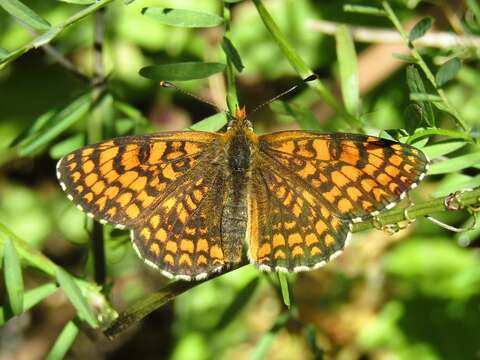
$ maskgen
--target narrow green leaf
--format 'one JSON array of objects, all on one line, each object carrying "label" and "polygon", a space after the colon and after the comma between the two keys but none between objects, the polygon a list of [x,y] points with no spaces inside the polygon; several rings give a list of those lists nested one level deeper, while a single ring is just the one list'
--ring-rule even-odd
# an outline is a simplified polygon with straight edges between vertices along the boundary
[{"label": "narrow green leaf", "polygon": [[121,112],[123,114],[136,121],[137,121],[138,124],[143,125],[147,125],[149,124],[149,120],[137,109],[131,105],[129,104],[115,99],[113,104],[114,108]]},{"label": "narrow green leaf", "polygon": [[169,81],[182,81],[206,78],[216,73],[221,72],[225,69],[225,64],[217,63],[191,62],[182,62],[184,63],[161,64],[152,66],[148,66],[140,69],[140,75],[147,78],[158,81],[164,80]]},{"label": "narrow green leaf", "polygon": [[205,131],[214,132],[219,130],[223,128],[227,123],[227,118],[226,113],[222,112],[211,116],[204,119],[194,124],[189,127],[190,130],[199,131]]},{"label": "narrow green leaf", "polygon": [[225,36],[224,35],[221,45],[223,50],[226,55],[231,61],[239,73],[244,69],[244,66],[237,50],[234,46],[232,42]]},{"label": "narrow green leaf", "polygon": [[435,76],[436,83],[440,87],[442,86],[455,77],[460,69],[461,63],[458,58],[454,57],[454,58],[450,59],[440,66]]},{"label": "narrow green leaf", "polygon": [[22,141],[29,137],[31,135],[38,131],[49,122],[54,115],[55,114],[55,110],[49,110],[41,115],[34,121],[32,125],[31,125],[25,129],[13,140],[9,146],[9,147],[13,147],[17,145]]},{"label": "narrow green leaf", "polygon": [[[416,67],[413,64],[407,67],[406,73],[407,83],[411,94],[427,94],[426,89],[423,83],[422,78]],[[415,100],[421,108],[422,119],[430,126],[433,127],[435,126],[435,117],[433,107],[429,100],[423,99]]]},{"label": "narrow green leaf", "polygon": [[459,149],[466,145],[468,142],[464,141],[447,140],[430,145],[423,148],[422,150],[430,159],[434,159],[438,157],[446,155]]},{"label": "narrow green leaf", "polygon": [[268,332],[260,339],[255,348],[253,354],[251,358],[253,360],[260,360],[265,359],[268,352],[276,336],[280,330],[284,327],[287,322],[289,318],[289,313],[282,313],[278,315],[278,316],[274,324]]},{"label": "narrow green leaf", "polygon": [[344,25],[342,25],[337,28],[336,37],[336,51],[339,64],[340,80],[343,100],[346,108],[352,115],[357,115],[359,111],[360,98],[359,89],[358,69],[357,58],[354,43],[348,28]]},{"label": "narrow green leaf", "polygon": [[289,287],[288,279],[286,274],[282,272],[278,272],[277,275],[279,282],[281,290],[283,301],[287,308],[290,309],[291,307],[291,303]]},{"label": "narrow green leaf", "polygon": [[65,155],[85,145],[85,136],[82,134],[77,134],[70,137],[56,144],[51,147],[49,153],[51,158],[57,160],[61,158]]},{"label": "narrow green leaf", "polygon": [[39,31],[44,31],[49,29],[51,25],[44,19],[30,8],[28,7],[18,0],[0,0],[0,6],[11,15],[23,22],[32,28]]},{"label": "narrow green leaf", "polygon": [[416,59],[412,56],[408,54],[394,53],[392,53],[393,58],[397,59],[398,60],[403,61],[410,64],[414,64],[418,63],[417,59]]},{"label": "narrow green leaf", "polygon": [[32,134],[18,145],[18,151],[21,156],[26,156],[31,154],[43,147],[73,124],[79,120],[88,113],[92,103],[91,94],[89,93],[83,95],[72,102],[65,108],[54,115],[39,130]]},{"label": "narrow green leaf", "polygon": [[232,303],[225,309],[220,318],[215,328],[217,332],[218,331],[224,328],[234,320],[241,312],[249,302],[253,295],[259,283],[259,277],[257,276],[250,281],[236,294]]},{"label": "narrow green leaf", "polygon": [[411,100],[419,102],[441,102],[442,100],[443,99],[439,96],[434,94],[420,93],[411,93],[409,97],[410,99]]},{"label": "narrow green leaf", "polygon": [[93,328],[97,328],[98,324],[97,320],[94,314],[87,303],[81,291],[71,276],[65,271],[59,267],[56,270],[56,277],[58,282],[64,291],[66,295],[70,301],[77,311],[79,317],[84,320]]},{"label": "narrow green leaf", "polygon": [[[57,290],[57,286],[52,283],[42,285],[26,292],[24,294],[23,310],[24,312],[30,309],[34,306]],[[8,310],[6,313],[4,307],[0,307],[0,326],[4,324],[10,317],[11,317]]]},{"label": "narrow green leaf", "polygon": [[369,15],[380,16],[385,17],[386,15],[386,11],[377,7],[368,6],[356,5],[347,4],[343,6],[343,10],[346,12],[362,14]]},{"label": "narrow green leaf", "polygon": [[72,345],[75,339],[79,332],[79,328],[78,327],[73,320],[68,322],[56,340],[54,345],[45,359],[50,360],[60,360],[65,359],[66,354]]},{"label": "narrow green leaf", "polygon": [[412,29],[409,34],[409,41],[412,42],[417,39],[423,37],[428,30],[432,27],[434,21],[432,17],[425,17],[415,24],[415,25]]},{"label": "narrow green leaf", "polygon": [[222,18],[215,14],[211,13],[197,11],[182,9],[165,8],[155,7],[147,7],[142,9],[142,14],[162,24],[180,27],[193,28],[215,27],[223,23],[223,18]]},{"label": "narrow green leaf", "polygon": [[429,128],[423,129],[417,131],[412,135],[408,136],[407,143],[411,144],[419,139],[438,135],[441,136],[445,136],[452,139],[463,139],[469,142],[474,142],[475,140],[468,134],[464,132],[438,128]]},{"label": "narrow green leaf", "polygon": [[480,152],[475,152],[446,160],[441,162],[435,163],[432,165],[429,171],[429,175],[443,174],[448,173],[454,172],[480,164]]},{"label": "narrow green leaf", "polygon": [[20,261],[15,247],[11,239],[7,239],[4,246],[4,260],[3,264],[4,272],[5,284],[9,302],[13,315],[20,315],[23,311],[23,306],[24,288],[22,271]]}]

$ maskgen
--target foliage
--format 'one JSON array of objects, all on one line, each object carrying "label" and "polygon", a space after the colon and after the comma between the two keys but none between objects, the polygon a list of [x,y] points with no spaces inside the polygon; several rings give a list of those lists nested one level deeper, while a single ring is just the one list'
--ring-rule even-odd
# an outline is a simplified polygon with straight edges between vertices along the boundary
[{"label": "foliage", "polygon": [[[479,56],[480,8],[475,1],[466,0],[461,10],[417,0],[389,2],[349,1],[323,2],[310,0],[262,1],[221,1],[89,0],[38,1],[0,0],[0,201],[0,262],[3,276],[0,315],[0,356],[26,354],[36,338],[45,343],[43,357],[59,359],[71,354],[79,358],[102,353],[107,334],[113,341],[108,350],[113,357],[124,351],[135,351],[140,358],[202,359],[221,358],[398,358],[456,359],[478,357],[479,334],[480,260],[477,249],[480,230],[476,220],[480,198],[480,148],[478,144],[480,88]],[[94,223],[70,204],[55,181],[55,160],[76,148],[104,138],[182,128],[216,132],[227,124],[225,113],[214,114],[208,105],[192,99],[187,93],[201,94],[218,108],[233,111],[239,103],[254,107],[314,73],[321,75],[318,80],[305,83],[310,89],[297,91],[250,116],[258,133],[294,127],[324,131],[362,132],[410,143],[422,149],[433,161],[428,177],[406,202],[370,221],[354,225],[355,239],[341,257],[324,268],[306,274],[264,274],[247,265],[199,283],[170,282],[145,267],[134,255],[127,232]],[[394,54],[383,44],[367,46],[356,41],[351,25],[370,25],[372,43],[381,27],[400,35],[404,52]],[[420,47],[420,42],[439,29],[458,34],[459,46]],[[305,28],[311,20],[329,20],[337,25],[334,38]],[[158,86],[158,80],[181,81],[180,91]],[[374,48],[380,58],[370,59],[367,52]],[[378,74],[382,74],[374,85],[365,85]],[[54,341],[42,331],[59,334]],[[473,39],[471,43],[459,41],[467,35]],[[438,217],[434,224],[424,216]]]}]

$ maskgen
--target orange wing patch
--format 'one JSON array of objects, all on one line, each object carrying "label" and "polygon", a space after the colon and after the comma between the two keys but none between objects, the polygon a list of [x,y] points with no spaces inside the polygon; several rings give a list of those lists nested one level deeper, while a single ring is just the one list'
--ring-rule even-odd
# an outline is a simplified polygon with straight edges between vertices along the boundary
[{"label": "orange wing patch", "polygon": [[321,198],[324,205],[340,219],[356,222],[364,221],[370,217],[378,215],[380,211],[391,208],[422,180],[428,170],[428,161],[424,154],[411,146],[371,136],[338,133],[332,134],[322,134],[304,131],[287,131],[260,136],[259,141],[262,152],[286,171],[296,176],[296,186],[308,188],[317,197]]}]

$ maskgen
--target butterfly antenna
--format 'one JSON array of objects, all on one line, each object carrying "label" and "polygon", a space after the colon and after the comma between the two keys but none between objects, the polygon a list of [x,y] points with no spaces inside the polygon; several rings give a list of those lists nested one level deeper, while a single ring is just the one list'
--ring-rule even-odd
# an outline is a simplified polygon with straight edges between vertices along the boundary
[{"label": "butterfly antenna", "polygon": [[284,91],[265,102],[257,106],[251,113],[252,114],[254,113],[263,107],[270,104],[280,98],[302,86],[306,83],[318,79],[318,75],[313,74],[304,79],[299,83]]},{"label": "butterfly antenna", "polygon": [[178,87],[174,84],[170,82],[161,80],[160,83],[159,83],[161,87],[166,88],[172,88],[186,95],[196,99],[201,102],[205,103],[211,106],[217,110],[219,112],[229,112],[226,110],[221,108],[211,101],[208,100],[186,90],[182,89]]}]

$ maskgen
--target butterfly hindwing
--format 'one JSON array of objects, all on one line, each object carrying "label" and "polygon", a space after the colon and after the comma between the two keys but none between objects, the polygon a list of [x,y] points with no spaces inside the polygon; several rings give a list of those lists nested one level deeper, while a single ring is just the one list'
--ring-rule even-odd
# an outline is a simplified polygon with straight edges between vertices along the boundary
[{"label": "butterfly hindwing", "polygon": [[410,189],[414,188],[425,175],[428,167],[428,161],[423,153],[411,146],[392,141],[371,136],[339,133],[326,134],[304,131],[285,131],[259,136],[259,147],[261,152],[267,156],[280,167],[297,176],[298,186],[303,186],[309,189],[322,199],[322,203],[339,218],[356,222],[364,220],[394,206]]},{"label": "butterfly hindwing", "polygon": [[179,185],[175,191],[168,194],[158,205],[155,211],[143,222],[134,228],[133,233],[134,247],[146,263],[158,269],[166,276],[188,280],[205,278],[210,274],[220,270],[226,264],[221,239],[221,227],[222,205],[225,195],[224,180],[220,169],[210,166],[210,170],[207,174],[204,169],[200,169]]},{"label": "butterfly hindwing", "polygon": [[287,271],[303,271],[321,266],[342,250],[350,236],[350,224],[335,217],[321,202],[311,190],[296,185],[286,170],[266,159],[256,159],[256,165],[252,172],[252,183],[249,199],[249,248],[248,253],[250,260],[262,270]]}]

